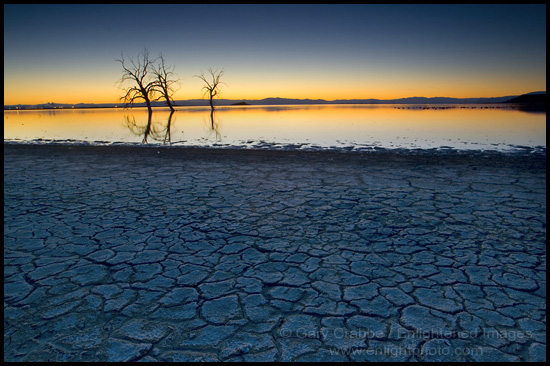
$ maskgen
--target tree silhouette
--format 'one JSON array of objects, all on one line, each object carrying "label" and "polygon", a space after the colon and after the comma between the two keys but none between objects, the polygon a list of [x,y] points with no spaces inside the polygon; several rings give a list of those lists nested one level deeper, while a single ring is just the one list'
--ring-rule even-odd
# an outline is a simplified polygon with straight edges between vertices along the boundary
[{"label": "tree silhouette", "polygon": [[[129,63],[125,61],[123,53],[121,60],[115,60],[121,63],[123,70],[123,75],[119,81],[121,87],[125,93],[120,99],[120,100],[125,102],[126,107],[141,99],[143,99],[146,103],[149,113],[152,113],[151,101],[156,90],[156,80],[152,80],[148,75],[153,61],[149,60],[149,55],[146,48],[143,52],[138,55],[136,63],[132,58],[129,59]],[[132,86],[122,87],[122,86],[127,81],[131,82]]]},{"label": "tree silhouette", "polygon": [[152,72],[156,78],[155,85],[155,89],[160,95],[156,100],[163,98],[165,99],[169,107],[172,112],[174,111],[173,105],[173,101],[172,96],[177,90],[176,86],[180,85],[179,84],[179,79],[175,78],[174,79],[175,75],[173,71],[175,67],[166,67],[164,58],[161,53],[158,59],[160,64],[152,66]]},{"label": "tree silhouette", "polygon": [[201,73],[201,75],[194,75],[201,79],[206,85],[202,88],[204,91],[204,96],[209,98],[209,102],[212,109],[214,109],[213,98],[221,93],[221,84],[226,84],[219,81],[224,72],[223,70],[219,71],[217,70],[213,71],[210,67],[208,71],[211,77],[211,81],[210,82],[204,74],[205,73]]}]

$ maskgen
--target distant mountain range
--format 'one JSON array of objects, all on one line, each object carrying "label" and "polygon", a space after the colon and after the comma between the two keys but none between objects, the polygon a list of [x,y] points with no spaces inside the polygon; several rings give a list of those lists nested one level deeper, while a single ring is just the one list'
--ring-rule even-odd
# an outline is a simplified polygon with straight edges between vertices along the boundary
[{"label": "distant mountain range", "polygon": [[[476,104],[499,103],[542,104],[546,105],[546,91],[540,91],[521,95],[516,95],[499,97],[479,98],[419,97],[414,97],[395,99],[342,99],[329,101],[322,99],[302,99],[276,98],[268,98],[257,100],[241,99],[237,100],[223,99],[216,100],[216,106],[241,105],[301,105],[324,104]],[[4,110],[25,109],[61,109],[84,108],[102,108],[123,107],[125,104],[109,103],[99,104],[85,103],[71,104],[53,103],[48,103],[32,105],[4,105]],[[177,100],[174,102],[175,106],[209,106],[208,101],[201,99],[192,99],[190,100]],[[156,107],[165,106],[165,102],[153,102],[152,105]],[[146,103],[135,103],[134,107],[143,107]]]}]

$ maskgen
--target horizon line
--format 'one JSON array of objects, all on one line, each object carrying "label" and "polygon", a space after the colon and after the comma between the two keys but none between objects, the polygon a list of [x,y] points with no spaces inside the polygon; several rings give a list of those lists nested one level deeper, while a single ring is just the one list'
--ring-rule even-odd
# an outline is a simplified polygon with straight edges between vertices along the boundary
[{"label": "horizon line", "polygon": [[[241,98],[232,99],[228,98],[221,98],[217,101],[230,101],[234,102],[243,101],[259,101],[277,99],[303,101],[319,101],[331,103],[342,101],[395,101],[418,98],[427,99],[448,99],[461,100],[484,99],[493,99],[514,97],[531,94],[539,94],[546,93],[546,91],[534,91],[529,93],[487,97],[458,97],[436,96],[432,97],[418,96],[413,96],[389,99],[369,98],[336,99],[328,100],[330,99],[316,98],[303,98],[273,97],[259,98],[261,99]],[[28,103],[8,104],[4,104],[4,107],[17,106],[28,106],[51,105],[69,105],[74,106],[83,104],[92,105],[124,105],[124,103],[116,102],[81,102],[75,103],[53,102],[45,102],[32,104]],[[206,99],[198,98],[192,98],[190,99],[180,99],[174,100],[174,103],[178,102],[201,101],[207,101]],[[156,101],[157,102],[151,102],[157,104],[163,102]],[[141,104],[146,102],[140,102],[135,104]]]}]

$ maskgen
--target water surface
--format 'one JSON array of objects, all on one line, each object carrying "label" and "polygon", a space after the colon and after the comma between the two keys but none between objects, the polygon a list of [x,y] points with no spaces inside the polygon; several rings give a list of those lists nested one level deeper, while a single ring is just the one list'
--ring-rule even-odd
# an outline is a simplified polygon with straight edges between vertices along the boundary
[{"label": "water surface", "polygon": [[440,149],[508,151],[531,148],[538,149],[546,147],[546,113],[529,113],[501,105],[300,105],[287,106],[238,106],[218,107],[213,114],[209,107],[179,107],[172,115],[167,108],[156,108],[150,118],[145,108],[124,109],[120,108],[4,111],[4,141],[13,141],[47,143],[52,142],[106,144],[149,144],[177,146],[199,146],[290,149],[334,149],[361,150],[377,148],[396,149]]}]

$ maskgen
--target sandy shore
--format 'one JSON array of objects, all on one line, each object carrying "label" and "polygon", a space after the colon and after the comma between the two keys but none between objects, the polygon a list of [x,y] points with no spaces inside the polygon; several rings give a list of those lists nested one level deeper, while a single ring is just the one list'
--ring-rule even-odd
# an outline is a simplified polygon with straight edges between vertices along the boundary
[{"label": "sandy shore", "polygon": [[4,361],[442,361],[545,361],[546,355],[546,156],[529,154],[394,152],[359,153],[108,147],[4,144]]}]

